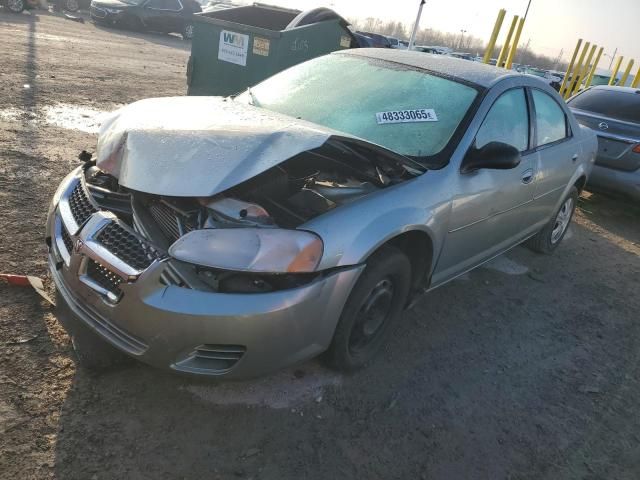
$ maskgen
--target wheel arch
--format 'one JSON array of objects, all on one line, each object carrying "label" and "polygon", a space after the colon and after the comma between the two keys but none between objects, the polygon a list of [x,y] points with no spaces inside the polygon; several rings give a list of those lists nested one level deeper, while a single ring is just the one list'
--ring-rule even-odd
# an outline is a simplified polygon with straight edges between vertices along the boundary
[{"label": "wheel arch", "polygon": [[412,275],[411,281],[412,291],[416,291],[429,284],[434,260],[434,243],[430,235],[424,230],[415,229],[399,233],[383,242],[374,249],[367,257],[368,258],[385,246],[391,246],[396,248],[407,256],[411,265]]}]

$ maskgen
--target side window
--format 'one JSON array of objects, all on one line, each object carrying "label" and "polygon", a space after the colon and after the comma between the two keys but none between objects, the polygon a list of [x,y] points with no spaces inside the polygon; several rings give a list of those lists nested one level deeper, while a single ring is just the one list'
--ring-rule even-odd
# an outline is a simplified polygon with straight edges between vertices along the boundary
[{"label": "side window", "polygon": [[528,150],[529,136],[529,123],[527,103],[524,89],[518,88],[504,93],[495,101],[484,120],[476,136],[476,148],[480,148],[491,142],[501,142],[506,143],[515,147],[522,152]]},{"label": "side window", "polygon": [[181,7],[180,3],[176,0],[165,0],[166,9],[169,10],[173,11],[177,11],[181,9]]},{"label": "side window", "polygon": [[551,96],[539,90],[532,89],[532,94],[534,102],[536,114],[535,114],[537,130],[536,146],[548,144],[562,139],[567,136],[566,116],[563,110]]}]

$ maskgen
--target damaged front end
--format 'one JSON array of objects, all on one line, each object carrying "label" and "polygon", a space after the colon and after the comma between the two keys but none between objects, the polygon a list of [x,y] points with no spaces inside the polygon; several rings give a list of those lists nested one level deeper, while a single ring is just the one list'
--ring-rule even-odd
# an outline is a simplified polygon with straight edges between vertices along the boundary
[{"label": "damaged front end", "polygon": [[[172,196],[136,191],[122,186],[116,177],[91,164],[86,167],[73,199],[75,208],[82,213],[76,221],[80,225],[96,212],[100,212],[100,218],[114,218],[116,227],[108,226],[99,238],[107,249],[123,257],[123,253],[132,251],[132,246],[122,247],[133,237],[140,241],[139,258],[120,258],[140,269],[157,260],[165,263],[161,279],[168,285],[225,293],[262,293],[298,287],[330,272],[317,272],[316,268],[322,255],[322,239],[315,234],[304,230],[304,223],[340,206],[412,177],[414,173],[384,152],[372,150],[354,141],[345,139],[332,139],[319,148],[299,154],[223,192],[210,196]],[[108,290],[106,294],[112,301],[120,296],[118,282],[131,280],[120,269],[112,276],[112,261],[109,265],[91,265],[87,274]]]}]

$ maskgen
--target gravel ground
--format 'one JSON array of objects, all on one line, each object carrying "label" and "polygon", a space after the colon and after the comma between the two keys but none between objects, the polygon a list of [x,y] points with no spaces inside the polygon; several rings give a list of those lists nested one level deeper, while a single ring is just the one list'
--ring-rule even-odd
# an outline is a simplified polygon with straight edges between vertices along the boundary
[{"label": "gravel ground", "polygon": [[[569,235],[553,256],[539,256],[521,247],[427,296],[412,310],[380,359],[362,372],[349,376],[335,375],[314,362],[253,382],[218,383],[181,378],[136,363],[95,377],[77,368],[68,338],[60,326],[52,309],[30,289],[0,285],[0,478],[119,479],[230,478],[511,479],[636,479],[640,477],[640,390],[639,339],[640,207],[586,192]],[[59,180],[75,165],[78,151],[95,148],[95,113],[144,97],[185,94],[185,73],[189,46],[176,37],[135,34],[76,23],[49,14],[12,16],[0,11],[0,227],[0,271],[47,276],[43,231],[47,204]]]}]

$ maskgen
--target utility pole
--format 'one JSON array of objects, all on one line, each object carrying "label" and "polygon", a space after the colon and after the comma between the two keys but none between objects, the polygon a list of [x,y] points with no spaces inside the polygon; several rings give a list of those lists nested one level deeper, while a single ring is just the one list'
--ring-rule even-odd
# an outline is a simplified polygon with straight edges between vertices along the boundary
[{"label": "utility pole", "polygon": [[531,3],[531,0],[529,0],[525,13],[524,18],[523,16],[523,21],[527,21],[526,20]]},{"label": "utility pole", "polygon": [[464,32],[465,34],[467,31],[463,29],[460,30],[461,34],[460,41],[459,40],[458,49],[460,50],[464,48],[463,40],[464,36]]},{"label": "utility pole", "polygon": [[617,52],[618,48],[616,47],[612,56],[611,55],[611,59],[609,67],[609,71],[611,70],[613,62]]},{"label": "utility pole", "polygon": [[554,70],[558,70],[557,69],[562,58],[563,53],[563,49],[562,47],[559,53],[554,62],[553,67]]},{"label": "utility pole", "polygon": [[411,35],[408,47],[408,50],[412,50],[414,46],[416,36],[419,25],[422,12],[424,4],[426,3],[426,0],[420,0],[420,3],[416,19]]},{"label": "utility pole", "polygon": [[525,47],[520,55],[522,56],[520,57],[522,61],[521,63],[524,62],[524,58],[528,50],[530,43],[530,38],[529,38],[526,43]]}]

